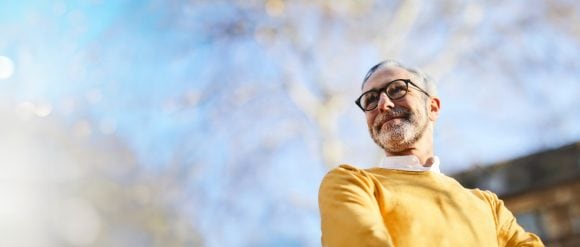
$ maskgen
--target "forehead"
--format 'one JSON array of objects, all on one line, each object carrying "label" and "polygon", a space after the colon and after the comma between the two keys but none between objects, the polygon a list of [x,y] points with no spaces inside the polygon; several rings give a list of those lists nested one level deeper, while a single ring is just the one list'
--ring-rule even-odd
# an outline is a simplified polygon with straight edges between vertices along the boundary
[{"label": "forehead", "polygon": [[412,74],[408,71],[402,68],[396,67],[380,67],[369,77],[362,90],[364,92],[375,88],[379,88],[383,86],[387,83],[397,79],[413,79]]}]

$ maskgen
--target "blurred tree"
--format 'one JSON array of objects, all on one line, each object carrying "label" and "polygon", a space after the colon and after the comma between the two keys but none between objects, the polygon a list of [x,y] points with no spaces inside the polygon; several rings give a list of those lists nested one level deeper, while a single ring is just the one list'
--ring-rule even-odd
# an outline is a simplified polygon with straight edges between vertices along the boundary
[{"label": "blurred tree", "polygon": [[[556,143],[554,136],[566,136],[565,128],[548,131],[543,123],[570,123],[569,116],[561,114],[560,105],[572,106],[578,103],[577,92],[565,97],[565,103],[557,103],[538,75],[560,73],[552,67],[571,68],[561,75],[567,86],[578,89],[571,83],[579,66],[572,56],[561,54],[555,57],[548,56],[550,47],[578,39],[567,21],[553,21],[554,17],[574,19],[572,15],[565,17],[553,13],[554,9],[569,8],[567,2],[539,1],[514,3],[449,1],[424,2],[420,1],[367,1],[345,2],[313,1],[271,1],[229,2],[194,1],[179,7],[165,17],[165,21],[176,33],[191,32],[198,42],[192,52],[203,52],[205,64],[198,69],[200,76],[192,77],[200,96],[197,106],[198,128],[204,131],[184,140],[180,153],[194,160],[190,166],[216,180],[194,176],[200,186],[197,194],[209,209],[204,214],[221,223],[228,222],[246,227],[237,230],[250,234],[256,230],[251,217],[275,219],[281,199],[296,207],[295,211],[317,211],[312,194],[297,195],[305,204],[286,199],[272,190],[288,193],[286,180],[269,182],[268,177],[291,169],[307,171],[318,163],[292,164],[281,162],[279,157],[292,158],[299,163],[305,163],[300,157],[309,156],[308,160],[318,160],[329,169],[346,160],[360,160],[363,166],[376,163],[383,154],[366,137],[364,119],[352,102],[358,94],[362,77],[368,68],[383,58],[393,58],[424,69],[440,81],[440,90],[444,97],[474,104],[443,104],[447,116],[442,118],[438,132],[441,154],[449,156],[449,164],[463,167],[504,157],[509,153],[487,157],[490,141],[473,136],[472,129],[483,129],[492,138],[500,138],[516,131],[528,136],[530,130],[544,141],[519,147],[518,137],[506,138],[504,143],[495,142],[497,151],[510,145],[519,150]],[[512,116],[525,114],[539,97],[544,101],[543,111],[551,116],[530,122]],[[254,203],[255,210],[239,204],[240,197],[259,192],[264,197]],[[535,34],[535,29],[567,31],[552,33],[555,37],[544,39],[546,34]],[[455,152],[455,147],[463,146],[473,142],[480,147]],[[206,226],[225,234],[230,228],[216,225]],[[536,58],[529,57],[538,50],[536,42],[546,42]],[[462,121],[459,126],[457,119],[487,119],[478,123]],[[539,62],[538,72],[523,68]],[[529,6],[551,6],[531,11],[523,11]],[[227,240],[221,239],[209,245],[228,245]],[[502,98],[514,106],[505,108],[498,100]],[[296,236],[309,245],[314,237],[301,239],[303,235]],[[303,182],[315,187],[318,180],[314,174],[314,181]],[[227,233],[233,239],[246,238],[233,233]],[[480,84],[486,84],[487,91],[478,90]],[[281,222],[291,222],[296,219],[281,218]],[[202,148],[198,145],[207,145],[215,149]],[[578,46],[574,45],[574,54],[578,54]],[[254,210],[263,212],[256,216]],[[183,108],[183,115],[190,109]]]},{"label": "blurred tree", "polygon": [[[381,59],[392,58],[424,69],[438,79],[444,108],[436,138],[438,153],[445,161],[444,169],[464,169],[473,164],[490,162],[530,150],[577,139],[578,93],[579,50],[578,3],[542,0],[501,2],[435,1],[292,1],[270,0],[238,1],[151,1],[84,2],[80,4],[59,2],[26,15],[27,25],[4,24],[5,37],[24,37],[0,42],[0,48],[15,47],[17,91],[1,84],[3,97],[23,102],[18,109],[35,112],[31,121],[4,110],[6,136],[19,143],[4,155],[18,160],[30,152],[37,160],[18,161],[40,171],[48,171],[45,160],[54,160],[55,185],[31,184],[52,202],[51,211],[36,206],[28,210],[58,217],[46,221],[55,231],[47,236],[56,243],[110,245],[205,245],[209,246],[320,245],[316,195],[319,181],[325,172],[342,161],[365,167],[377,163],[384,154],[368,138],[363,115],[353,102],[360,92],[360,83],[366,70]],[[8,194],[17,201],[36,197],[16,188],[38,178],[42,173],[25,170],[22,174],[34,173],[34,179],[13,180]],[[36,99],[52,102],[53,112],[38,104]],[[9,210],[0,212],[9,219],[17,219]],[[566,90],[553,90],[554,82]],[[24,34],[19,30],[43,30]],[[4,170],[20,170],[11,165]],[[80,222],[93,222],[79,228]]]}]

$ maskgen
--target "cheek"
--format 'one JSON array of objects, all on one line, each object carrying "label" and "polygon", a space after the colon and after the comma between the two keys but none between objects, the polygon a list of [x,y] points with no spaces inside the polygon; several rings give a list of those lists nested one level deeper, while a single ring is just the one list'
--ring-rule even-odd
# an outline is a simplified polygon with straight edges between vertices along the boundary
[{"label": "cheek", "polygon": [[372,127],[373,126],[374,120],[376,116],[376,114],[371,113],[367,113],[366,116],[367,123],[368,127]]},{"label": "cheek", "polygon": [[416,115],[415,118],[418,115],[424,116],[422,115],[428,114],[425,107],[426,107],[425,103],[422,101],[418,100],[414,101],[408,100],[409,101],[402,102],[401,106],[409,110]]}]

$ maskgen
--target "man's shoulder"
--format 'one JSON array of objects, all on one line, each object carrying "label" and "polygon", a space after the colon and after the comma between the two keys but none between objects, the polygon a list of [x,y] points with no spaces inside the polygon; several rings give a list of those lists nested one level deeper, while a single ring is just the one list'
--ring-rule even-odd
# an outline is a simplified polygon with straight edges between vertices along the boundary
[{"label": "man's shoulder", "polygon": [[337,167],[330,170],[323,178],[319,190],[319,200],[323,200],[327,199],[334,200],[346,194],[372,195],[374,190],[376,181],[372,177],[372,176],[363,170],[354,166],[346,164],[342,164]]},{"label": "man's shoulder", "polygon": [[[349,164],[341,164],[336,167],[332,169],[327,173],[325,177],[338,175],[359,176],[368,177],[372,177],[378,174],[377,169],[381,169],[380,168],[377,167],[363,168],[353,165]],[[383,170],[388,170],[386,169],[382,169]]]},{"label": "man's shoulder", "polygon": [[372,176],[364,169],[348,164],[342,164],[332,169],[325,175],[323,179],[322,184],[331,184],[360,183],[367,184],[371,182]]},{"label": "man's shoulder", "polygon": [[341,164],[337,167],[333,169],[342,169],[350,171],[359,171],[363,170],[353,165],[347,164]]},{"label": "man's shoulder", "polygon": [[494,205],[500,200],[497,195],[493,192],[488,190],[484,190],[477,188],[472,188],[470,189],[466,189],[469,191],[474,195],[482,200],[483,200],[489,203],[490,204]]},{"label": "man's shoulder", "polygon": [[328,175],[334,173],[366,173],[366,170],[350,164],[341,164],[336,167],[330,170],[327,174]]}]

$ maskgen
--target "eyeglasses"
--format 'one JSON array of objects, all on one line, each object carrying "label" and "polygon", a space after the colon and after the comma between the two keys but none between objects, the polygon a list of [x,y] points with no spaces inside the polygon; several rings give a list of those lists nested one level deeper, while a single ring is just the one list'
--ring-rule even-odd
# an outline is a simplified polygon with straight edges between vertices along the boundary
[{"label": "eyeglasses", "polygon": [[378,106],[380,98],[382,92],[385,92],[390,100],[397,100],[402,98],[406,95],[409,90],[409,83],[423,93],[430,97],[428,93],[419,87],[410,80],[406,79],[398,79],[387,83],[384,87],[377,89],[373,89],[366,92],[361,95],[355,102],[363,111],[370,111],[374,110]]}]

